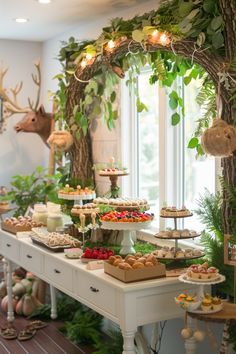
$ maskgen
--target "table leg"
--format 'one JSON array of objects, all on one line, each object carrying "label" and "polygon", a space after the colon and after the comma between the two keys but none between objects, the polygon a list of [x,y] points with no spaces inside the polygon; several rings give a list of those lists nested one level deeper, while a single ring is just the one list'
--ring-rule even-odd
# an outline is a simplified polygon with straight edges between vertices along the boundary
[{"label": "table leg", "polygon": [[7,289],[8,301],[8,305],[7,318],[8,322],[13,322],[14,320],[13,302],[12,297],[12,265],[11,261],[7,260],[5,260],[6,262],[6,275]]},{"label": "table leg", "polygon": [[57,317],[57,312],[56,295],[55,289],[50,283],[50,288],[51,304],[51,317],[52,319],[56,319]]},{"label": "table leg", "polygon": [[[186,354],[195,354],[197,349],[196,342],[195,338],[193,336],[188,339],[185,340],[185,346]],[[193,319],[190,316],[189,318],[188,316],[187,327],[192,329],[194,333],[195,328]]]},{"label": "table leg", "polygon": [[136,331],[122,331],[123,339],[123,353],[121,354],[136,354],[134,340],[135,335]]}]

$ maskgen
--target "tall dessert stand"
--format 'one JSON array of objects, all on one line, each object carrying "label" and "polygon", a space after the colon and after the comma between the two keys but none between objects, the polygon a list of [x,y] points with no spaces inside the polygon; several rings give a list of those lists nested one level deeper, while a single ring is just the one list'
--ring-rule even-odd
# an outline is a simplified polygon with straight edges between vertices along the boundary
[{"label": "tall dessert stand", "polygon": [[109,177],[111,183],[110,188],[110,194],[111,198],[117,198],[119,197],[119,193],[120,187],[118,185],[118,177],[119,177],[127,176],[129,174],[124,172],[125,173],[113,174],[108,173],[104,174],[100,174],[99,172],[99,176],[104,177]]},{"label": "tall dessert stand", "polygon": [[125,222],[113,222],[101,221],[101,227],[102,229],[123,231],[123,239],[121,243],[122,249],[121,247],[120,253],[121,255],[134,254],[135,254],[134,243],[132,237],[132,232],[136,232],[137,231],[148,227],[151,223],[151,221],[139,222],[129,222],[131,223]]},{"label": "tall dessert stand", "polygon": [[[185,236],[161,236],[158,234],[155,235],[155,238],[158,238],[164,240],[174,240],[175,242],[175,247],[174,258],[158,257],[157,258],[164,260],[162,259],[171,260],[182,260],[199,258],[204,256],[204,254],[202,251],[201,255],[192,256],[188,257],[176,257],[176,252],[178,248],[178,243],[179,239],[180,241],[184,239],[193,239],[200,236],[202,234],[198,233],[200,234]],[[177,230],[177,219],[181,219],[194,216],[193,215],[192,213],[188,215],[176,216],[168,216],[160,215],[161,218],[165,218],[174,219],[174,230]]]}]

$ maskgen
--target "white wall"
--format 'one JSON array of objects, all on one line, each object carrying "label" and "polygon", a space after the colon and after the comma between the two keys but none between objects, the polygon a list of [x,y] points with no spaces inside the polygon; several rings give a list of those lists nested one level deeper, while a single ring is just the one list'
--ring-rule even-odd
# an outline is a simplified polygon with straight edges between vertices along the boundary
[{"label": "white wall", "polygon": [[[0,185],[9,185],[9,182],[12,176],[16,174],[27,174],[33,172],[36,166],[41,165],[45,165],[46,157],[48,152],[41,140],[36,134],[24,133],[16,133],[13,128],[16,123],[24,115],[20,114],[16,114],[9,118],[6,131],[2,134],[0,134]],[[35,100],[36,94],[35,85],[31,78],[31,73],[34,72],[34,67],[33,62],[41,57],[42,49],[42,44],[38,43],[22,41],[4,40],[0,39],[0,66],[7,67],[9,68],[4,80],[5,88],[13,87],[22,80],[23,82],[23,87],[18,96],[20,105],[27,105],[27,96]]]}]

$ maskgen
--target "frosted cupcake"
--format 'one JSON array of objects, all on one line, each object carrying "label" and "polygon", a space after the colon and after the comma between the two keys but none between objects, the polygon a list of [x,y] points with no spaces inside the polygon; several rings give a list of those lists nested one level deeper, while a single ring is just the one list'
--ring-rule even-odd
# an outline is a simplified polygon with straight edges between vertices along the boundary
[{"label": "frosted cupcake", "polygon": [[220,298],[216,296],[212,298],[212,306],[213,310],[214,310],[218,311],[222,309],[222,302]]},{"label": "frosted cupcake", "polygon": [[209,312],[212,308],[212,300],[209,298],[204,298],[202,301],[201,305],[201,309],[206,312]]}]

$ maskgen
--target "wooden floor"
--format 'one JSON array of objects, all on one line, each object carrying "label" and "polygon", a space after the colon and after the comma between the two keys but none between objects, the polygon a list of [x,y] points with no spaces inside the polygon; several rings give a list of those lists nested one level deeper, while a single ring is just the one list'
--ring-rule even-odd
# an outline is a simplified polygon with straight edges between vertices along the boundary
[{"label": "wooden floor", "polygon": [[[91,354],[93,350],[86,348],[80,348],[75,345],[68,340],[64,335],[60,333],[58,329],[63,323],[56,321],[50,321],[47,327],[44,328],[37,331],[35,335],[32,339],[25,341],[18,341],[17,339],[9,340],[4,339],[0,337],[0,354]],[[22,317],[17,317],[14,322],[14,327],[19,331],[23,329],[27,325],[31,322]],[[6,327],[6,316],[1,314],[0,315],[0,327],[2,328]]]}]

